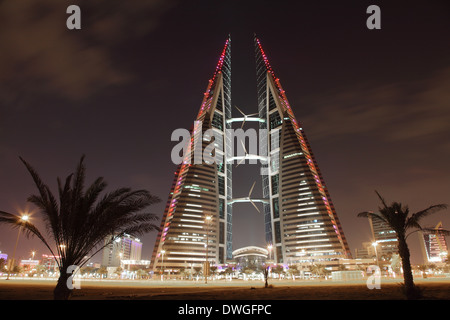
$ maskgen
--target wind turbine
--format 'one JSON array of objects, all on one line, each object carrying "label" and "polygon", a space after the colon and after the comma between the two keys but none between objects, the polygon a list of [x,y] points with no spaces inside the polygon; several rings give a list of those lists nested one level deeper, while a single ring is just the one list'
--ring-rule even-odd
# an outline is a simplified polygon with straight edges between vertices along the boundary
[{"label": "wind turbine", "polygon": [[244,151],[245,153],[244,157],[240,160],[236,166],[236,169],[244,160],[245,162],[246,157],[248,154],[248,153],[242,140],[240,140],[241,143]]},{"label": "wind turbine", "polygon": [[236,106],[235,107],[244,117],[241,127],[241,129],[242,129],[244,125],[247,118],[248,117],[256,115],[258,115],[258,113],[251,114],[247,115],[241,110]]}]

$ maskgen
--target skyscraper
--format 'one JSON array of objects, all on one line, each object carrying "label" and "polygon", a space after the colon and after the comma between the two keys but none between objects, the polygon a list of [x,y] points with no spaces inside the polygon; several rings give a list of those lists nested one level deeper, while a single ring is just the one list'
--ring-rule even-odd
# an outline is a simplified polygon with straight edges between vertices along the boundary
[{"label": "skyscraper", "polygon": [[266,171],[262,178],[263,182],[263,197],[270,200],[264,206],[266,241],[273,244],[275,261],[285,263],[307,261],[327,261],[335,259],[351,257],[349,248],[329,194],[303,129],[296,119],[280,82],[273,70],[259,40],[255,37],[256,64],[258,105],[259,117],[266,121],[260,122],[260,128],[267,131],[267,138],[260,140],[265,153],[269,155],[268,160],[263,166]]},{"label": "skyscraper", "polygon": [[[121,265],[121,260],[141,260],[142,243],[139,239],[129,235],[124,235],[107,245],[103,250],[102,265],[109,267],[117,267]],[[106,242],[110,240],[110,238],[104,240]]]},{"label": "skyscraper", "polygon": [[[246,201],[263,203],[265,225],[266,243],[273,245],[273,260],[284,263],[306,261],[325,261],[350,257],[350,251],[330,197],[303,130],[295,118],[279,80],[274,74],[259,40],[255,38],[258,103],[258,117],[232,117],[231,91],[231,39],[228,38],[213,75],[209,81],[200,109],[190,133],[190,139],[184,151],[184,157],[174,174],[174,179],[163,216],[152,258],[152,269],[176,270],[202,264],[206,261],[222,264],[232,259],[232,208],[234,203]],[[241,162],[247,160],[260,161],[263,192],[263,199],[233,198],[232,189],[232,165],[237,161]],[[237,135],[231,126],[235,122],[242,122],[242,127],[246,121],[259,121],[258,148],[254,148],[255,141],[250,140],[250,154],[234,156],[236,139],[242,130]],[[216,161],[212,163],[203,157],[210,154],[215,156]],[[206,152],[212,144],[216,149]]]},{"label": "skyscraper", "polygon": [[185,153],[183,161],[178,165],[161,223],[161,230],[157,237],[152,257],[152,269],[177,270],[194,265],[201,266],[206,260],[216,263],[224,263],[228,259],[232,259],[232,232],[231,228],[232,214],[232,205],[227,205],[227,201],[231,199],[232,189],[232,166],[225,160],[209,164],[202,157],[204,149],[213,141],[216,147],[215,154],[225,157],[225,153],[230,152],[231,142],[227,140],[225,130],[231,127],[231,123],[227,120],[231,118],[231,40],[228,38],[222,51],[214,73],[209,82],[191,132],[191,139]]},{"label": "skyscraper", "polygon": [[372,234],[374,240],[377,244],[377,252],[380,257],[384,255],[384,256],[388,256],[392,254],[397,253],[398,249],[398,242],[396,232],[385,222],[381,219],[375,216],[370,215],[368,218]]},{"label": "skyscraper", "polygon": [[439,233],[439,230],[442,230],[442,222],[439,222],[434,229],[436,231],[421,231],[421,238],[422,250],[424,257],[425,263],[436,262],[445,262],[447,259],[449,253],[445,236],[441,233]]}]

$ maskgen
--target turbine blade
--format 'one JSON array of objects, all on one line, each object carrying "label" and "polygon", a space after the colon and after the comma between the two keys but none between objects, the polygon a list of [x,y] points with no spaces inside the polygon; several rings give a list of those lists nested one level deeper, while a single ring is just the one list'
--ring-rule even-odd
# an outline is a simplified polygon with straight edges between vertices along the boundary
[{"label": "turbine blade", "polygon": [[244,151],[247,156],[248,154],[248,153],[242,140],[240,140],[241,143]]},{"label": "turbine blade", "polygon": [[251,195],[251,194],[256,183],[256,181],[255,181],[252,186],[249,193],[249,199]]},{"label": "turbine blade", "polygon": [[260,213],[260,212],[259,208],[255,205],[253,201],[250,200],[250,201],[257,211]]},{"label": "turbine blade", "polygon": [[245,157],[241,159],[238,163],[235,168],[237,168],[244,160],[245,162]]},{"label": "turbine blade", "polygon": [[248,153],[242,140],[240,140],[241,143],[244,150],[245,154],[244,158],[241,159],[236,166],[237,167],[244,161],[246,160],[246,155],[247,157]]},{"label": "turbine blade", "polygon": [[241,128],[242,129],[245,123],[246,117],[244,114],[244,119],[242,123]]},{"label": "turbine blade", "polygon": [[245,115],[243,111],[236,106],[235,107],[245,118]]}]

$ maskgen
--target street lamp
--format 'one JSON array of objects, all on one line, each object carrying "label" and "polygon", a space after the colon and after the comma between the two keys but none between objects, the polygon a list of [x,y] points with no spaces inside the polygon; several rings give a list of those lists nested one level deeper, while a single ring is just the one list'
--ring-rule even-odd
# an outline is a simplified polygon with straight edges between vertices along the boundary
[{"label": "street lamp", "polygon": [[208,250],[209,251],[208,245],[209,243],[209,233],[210,225],[212,218],[210,215],[206,216],[206,221],[207,225],[206,230],[206,242],[205,246],[206,252],[205,267],[204,265],[205,273],[205,284],[207,283],[207,279],[209,271]]},{"label": "street lamp", "polygon": [[269,244],[267,248],[268,248],[269,254],[269,262],[271,259],[271,254],[273,246],[272,244]]},{"label": "street lamp", "polygon": [[14,249],[12,258],[8,270],[8,274],[6,280],[9,280],[10,273],[11,269],[11,267],[14,267],[15,254],[17,247],[19,239],[20,233],[22,229],[23,224],[27,223],[28,219],[29,221],[29,216],[28,214],[23,214],[19,220],[20,224],[20,225]]},{"label": "street lamp", "polygon": [[124,269],[123,258],[123,253],[121,252],[120,251],[118,255],[119,257],[119,263],[120,267]]},{"label": "street lamp", "polygon": [[162,257],[162,261],[161,270],[162,270],[161,275],[161,279],[163,282],[164,278],[164,258],[165,250],[161,250]]},{"label": "street lamp", "polygon": [[376,260],[378,268],[379,268],[379,264],[377,252],[377,248],[378,242],[376,241],[372,243],[373,246],[375,250],[376,256]]}]

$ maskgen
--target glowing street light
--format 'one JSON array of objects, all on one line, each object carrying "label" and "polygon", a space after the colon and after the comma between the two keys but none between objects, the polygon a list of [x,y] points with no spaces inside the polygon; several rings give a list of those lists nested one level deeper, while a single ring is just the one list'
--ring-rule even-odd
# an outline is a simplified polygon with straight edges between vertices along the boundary
[{"label": "glowing street light", "polygon": [[267,246],[269,253],[269,262],[271,260],[272,250],[273,246],[274,245],[270,244]]},{"label": "glowing street light", "polygon": [[378,242],[376,241],[372,243],[373,246],[375,250],[376,255],[376,259],[377,265],[379,268],[379,263],[378,259],[377,248]]},{"label": "glowing street light", "polygon": [[60,246],[59,244],[61,255],[64,256],[65,256],[66,252],[65,249],[66,251],[66,245],[62,244]]},{"label": "glowing street light", "polygon": [[161,279],[163,282],[164,278],[164,255],[166,251],[163,249],[162,251],[161,249],[162,258],[161,271],[162,269],[161,274]]}]

